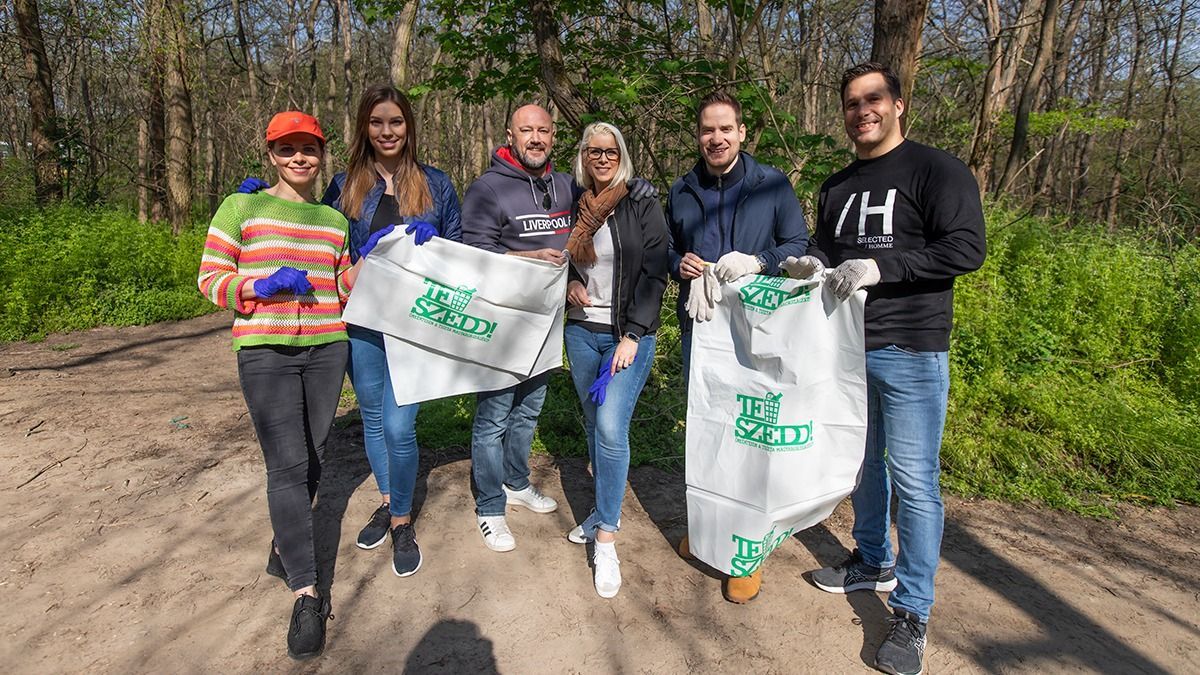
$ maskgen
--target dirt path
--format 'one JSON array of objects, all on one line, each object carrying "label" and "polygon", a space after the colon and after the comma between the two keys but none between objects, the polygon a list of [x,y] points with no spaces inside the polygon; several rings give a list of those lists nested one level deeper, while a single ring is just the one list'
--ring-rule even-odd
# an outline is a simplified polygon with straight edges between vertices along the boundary
[{"label": "dirt path", "polygon": [[[261,460],[236,379],[235,359],[229,349],[227,314],[180,323],[54,336],[43,343],[0,346],[0,513],[4,513],[0,542],[0,661],[8,672],[109,672],[274,671],[295,669],[283,647],[291,594],[262,571],[269,538]],[[591,490],[583,462],[539,458],[535,479],[564,506],[555,514],[510,513],[519,548],[505,555],[489,552],[475,531],[465,449],[424,453],[417,497],[424,566],[416,576],[402,580],[391,574],[388,547],[360,552],[352,539],[377,503],[354,416],[342,416],[335,434],[318,512],[324,575],[332,580],[334,612],[326,654],[301,670],[344,672],[379,667],[416,672],[727,673],[863,672],[884,633],[882,595],[826,595],[805,582],[802,572],[840,560],[849,541],[849,505],[777,550],[767,563],[763,596],[746,607],[723,602],[713,575],[674,556],[672,545],[686,530],[682,476],[648,468],[632,471],[620,548],[625,584],[617,600],[596,597],[583,551],[562,536],[586,512]],[[1200,672],[1200,509],[1129,510],[1121,522],[1095,521],[1048,511],[951,498],[926,672]]]}]

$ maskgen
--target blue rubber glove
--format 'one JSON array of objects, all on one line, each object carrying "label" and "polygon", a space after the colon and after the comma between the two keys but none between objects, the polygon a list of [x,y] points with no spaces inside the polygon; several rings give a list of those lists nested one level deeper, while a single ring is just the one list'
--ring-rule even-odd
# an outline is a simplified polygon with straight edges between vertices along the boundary
[{"label": "blue rubber glove", "polygon": [[603,405],[606,398],[606,390],[608,385],[614,377],[612,370],[612,358],[610,355],[600,367],[597,378],[589,388],[589,398],[598,406]]},{"label": "blue rubber glove", "polygon": [[415,234],[415,244],[419,246],[422,245],[438,235],[436,227],[430,223],[422,221],[414,221],[408,225],[404,232],[407,234]]},{"label": "blue rubber glove", "polygon": [[376,246],[380,239],[391,233],[395,229],[395,224],[389,224],[369,236],[368,240],[364,244],[359,250],[359,257],[366,257],[369,253]]},{"label": "blue rubber glove", "polygon": [[270,187],[270,185],[264,181],[256,177],[247,177],[238,187],[236,190],[237,193],[246,194],[252,194],[261,190]]},{"label": "blue rubber glove", "polygon": [[257,296],[262,299],[270,298],[283,291],[289,291],[297,295],[303,295],[313,291],[313,286],[307,279],[307,272],[284,266],[266,278],[258,279],[253,282],[253,287]]},{"label": "blue rubber glove", "polygon": [[627,181],[626,184],[629,196],[633,201],[639,201],[646,198],[657,198],[658,194],[657,188],[649,181],[640,177],[634,177]]}]

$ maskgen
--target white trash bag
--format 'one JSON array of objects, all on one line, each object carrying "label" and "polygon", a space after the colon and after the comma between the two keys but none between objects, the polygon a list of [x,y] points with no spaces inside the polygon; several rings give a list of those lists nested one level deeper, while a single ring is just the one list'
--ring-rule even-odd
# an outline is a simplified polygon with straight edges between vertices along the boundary
[{"label": "white trash bag", "polygon": [[686,479],[690,553],[719,571],[738,577],[754,573],[770,552],[797,531],[821,522],[856,485],[864,458],[867,414],[863,325],[865,290],[840,303],[819,281],[753,275],[722,286],[722,297],[712,321],[694,324],[686,432]]}]

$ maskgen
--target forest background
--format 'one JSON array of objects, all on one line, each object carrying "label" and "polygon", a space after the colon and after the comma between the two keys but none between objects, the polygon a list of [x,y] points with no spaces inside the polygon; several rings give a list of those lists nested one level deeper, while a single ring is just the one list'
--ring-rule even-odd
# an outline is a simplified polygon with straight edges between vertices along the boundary
[{"label": "forest background", "polygon": [[[356,97],[370,83],[391,80],[415,100],[422,160],[449,172],[460,193],[486,166],[513,108],[529,100],[547,104],[558,122],[555,162],[566,166],[582,124],[600,118],[623,128],[636,169],[664,191],[696,161],[693,104],[714,87],[730,90],[744,103],[750,153],[786,172],[810,215],[820,181],[852,158],[840,123],[838,83],[843,68],[869,58],[891,64],[907,82],[908,137],[954,152],[970,166],[987,203],[990,251],[986,266],[958,283],[943,485],[961,493],[1039,502],[1098,515],[1111,514],[1114,502],[1200,504],[1200,119],[1186,114],[1200,103],[1199,0],[876,0],[872,3],[831,0],[592,0],[228,0],[11,0],[0,13],[0,340],[35,339],[48,332],[186,318],[213,310],[195,290],[195,274],[208,216],[245,175],[265,176],[261,132],[273,112],[296,107],[317,114],[330,140],[324,180],[343,167]],[[654,371],[639,406],[633,439],[634,463],[682,461],[684,408],[677,328],[668,308]],[[577,455],[584,449],[578,404],[566,376],[557,376],[539,428],[539,449]],[[468,444],[471,396],[425,405],[418,426],[423,447]]]}]

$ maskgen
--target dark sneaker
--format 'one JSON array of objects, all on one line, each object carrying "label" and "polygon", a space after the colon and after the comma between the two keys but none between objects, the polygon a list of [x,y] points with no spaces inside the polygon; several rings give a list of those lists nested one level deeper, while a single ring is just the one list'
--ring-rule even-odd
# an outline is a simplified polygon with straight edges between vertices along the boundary
[{"label": "dark sneaker", "polygon": [[390,529],[390,512],[388,504],[383,504],[373,513],[368,523],[359,533],[356,544],[359,548],[367,550],[378,547],[386,538]]},{"label": "dark sneaker", "polygon": [[891,592],[897,584],[893,568],[879,568],[865,564],[858,549],[854,549],[850,557],[839,566],[816,570],[811,575],[814,584],[822,590],[833,593],[847,593],[860,590],[868,590],[880,592]]},{"label": "dark sneaker", "polygon": [[916,616],[903,610],[896,609],[894,616],[888,619],[891,625],[886,638],[875,655],[875,667],[881,671],[895,675],[918,675],[922,673],[923,656],[926,645],[926,625],[920,622]]},{"label": "dark sneaker", "polygon": [[265,570],[268,574],[282,579],[286,582],[287,578],[287,574],[280,557],[276,549],[274,539],[270,545],[268,561]]},{"label": "dark sneaker", "polygon": [[296,599],[287,638],[287,654],[294,659],[305,659],[319,655],[324,649],[326,633],[326,622],[331,616],[331,607],[327,597],[317,598],[305,594]]},{"label": "dark sneaker", "polygon": [[391,530],[393,542],[393,571],[397,576],[406,577],[416,573],[422,564],[422,557],[415,538],[415,532],[412,523],[398,525]]}]

